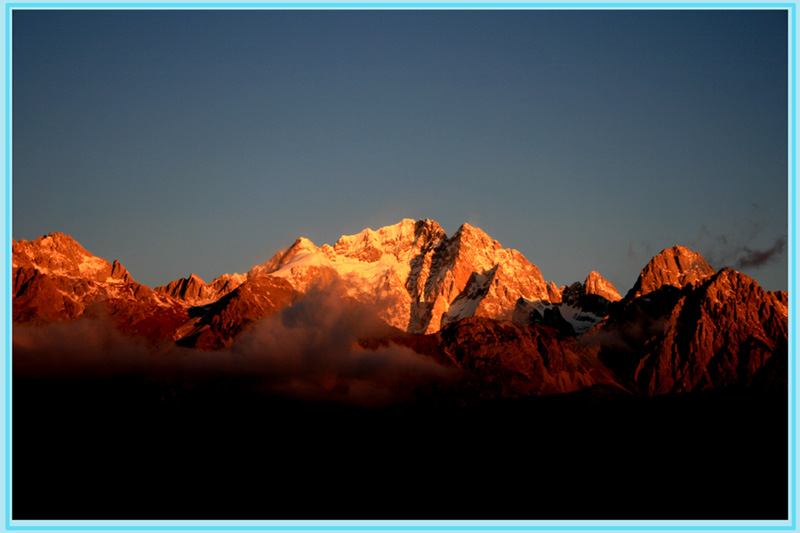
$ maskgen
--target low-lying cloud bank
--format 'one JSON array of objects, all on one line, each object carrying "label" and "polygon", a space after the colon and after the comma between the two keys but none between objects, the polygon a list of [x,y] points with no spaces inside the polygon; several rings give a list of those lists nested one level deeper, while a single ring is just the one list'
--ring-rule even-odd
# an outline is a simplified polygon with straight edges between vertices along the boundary
[{"label": "low-lying cloud bank", "polygon": [[446,385],[459,379],[460,372],[452,368],[446,368],[408,348],[394,345],[368,350],[359,346],[359,340],[378,334],[384,326],[375,318],[375,310],[348,299],[342,288],[314,290],[290,307],[249,327],[227,349],[211,352],[173,346],[151,347],[143,340],[123,335],[108,317],[82,319],[39,326],[13,325],[13,369],[15,377],[67,380],[74,379],[102,379],[125,376],[167,383],[176,388],[214,387],[222,383],[244,390],[299,399],[369,406],[382,406],[409,400],[422,387]]}]

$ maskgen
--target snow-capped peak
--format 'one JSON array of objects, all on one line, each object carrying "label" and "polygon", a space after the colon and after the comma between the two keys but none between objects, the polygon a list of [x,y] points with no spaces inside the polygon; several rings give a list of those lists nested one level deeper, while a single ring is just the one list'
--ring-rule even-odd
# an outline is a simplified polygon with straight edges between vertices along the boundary
[{"label": "snow-capped peak", "polygon": [[452,309],[451,316],[473,315],[510,319],[517,297],[549,299],[547,285],[538,269],[515,250],[506,249],[480,229],[464,223],[450,240],[437,222],[427,219],[419,220],[403,219],[399,223],[374,230],[369,227],[354,235],[344,235],[333,245],[314,246],[299,240],[290,248],[277,254],[266,264],[255,268],[252,272],[266,273],[286,279],[302,294],[317,278],[325,279],[334,274],[345,281],[349,296],[366,301],[373,301],[378,297],[384,304],[381,313],[386,321],[399,328],[415,332],[430,332],[439,330],[442,318],[458,297],[458,309]]}]

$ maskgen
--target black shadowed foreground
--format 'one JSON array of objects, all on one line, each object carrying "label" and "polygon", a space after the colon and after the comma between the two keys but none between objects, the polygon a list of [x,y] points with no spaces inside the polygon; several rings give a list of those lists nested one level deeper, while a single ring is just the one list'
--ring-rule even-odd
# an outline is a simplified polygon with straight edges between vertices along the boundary
[{"label": "black shadowed foreground", "polygon": [[601,389],[553,396],[479,402],[467,407],[419,404],[409,408],[361,408],[288,401],[248,392],[224,384],[193,390],[120,378],[97,382],[18,381],[14,384],[13,519],[548,519],[785,519],[787,506],[787,443],[785,394],[724,390],[655,397],[634,396]]}]

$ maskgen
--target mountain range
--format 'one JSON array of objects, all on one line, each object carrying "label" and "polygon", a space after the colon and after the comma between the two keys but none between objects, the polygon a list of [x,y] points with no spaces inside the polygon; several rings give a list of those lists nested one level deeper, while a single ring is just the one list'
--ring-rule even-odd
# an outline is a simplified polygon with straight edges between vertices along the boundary
[{"label": "mountain range", "polygon": [[756,281],[730,268],[714,269],[699,254],[679,245],[664,250],[647,262],[634,284],[623,294],[596,271],[565,287],[547,281],[529,259],[466,223],[451,237],[433,220],[404,220],[395,225],[343,237],[334,244],[318,246],[304,237],[244,274],[225,274],[208,282],[193,274],[153,289],[141,284],[118,262],[96,257],[68,235],[57,233],[13,242],[12,516],[16,519],[134,519],[285,520],[306,519],[649,520],[788,519],[787,434],[788,294],[763,290]]},{"label": "mountain range", "polygon": [[267,261],[244,274],[224,274],[207,283],[194,274],[152,289],[135,281],[122,264],[96,257],[68,235],[57,233],[13,242],[13,320],[16,325],[37,326],[102,317],[109,318],[124,335],[146,339],[151,347],[176,346],[210,352],[235,349],[253,328],[270,317],[284,319],[289,310],[323,301],[367,311],[361,315],[371,327],[359,329],[355,342],[364,352],[390,346],[407,348],[442,366],[460,371],[472,383],[480,383],[481,394],[513,397],[571,392],[598,386],[651,395],[734,386],[786,386],[788,293],[764,291],[754,279],[727,267],[716,272],[702,256],[680,245],[664,250],[652,258],[625,296],[597,272],[589,272],[585,280],[561,287],[545,280],[537,267],[516,250],[506,248],[478,228],[465,224],[449,237],[435,221],[405,219],[394,225],[341,237],[335,244],[318,246],[302,237]]}]

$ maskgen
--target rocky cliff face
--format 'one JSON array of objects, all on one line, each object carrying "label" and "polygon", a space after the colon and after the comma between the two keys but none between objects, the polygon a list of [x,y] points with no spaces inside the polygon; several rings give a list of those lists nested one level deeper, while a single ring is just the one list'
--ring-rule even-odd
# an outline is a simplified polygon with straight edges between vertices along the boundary
[{"label": "rocky cliff face", "polygon": [[584,283],[576,282],[569,286],[561,289],[560,298],[547,301],[532,301],[522,298],[517,301],[513,314],[513,320],[520,324],[538,324],[552,327],[568,335],[574,336],[582,334],[606,318],[611,303],[619,301],[621,297],[614,286],[594,270],[587,277]]},{"label": "rocky cliff face", "polygon": [[250,325],[277,312],[290,304],[296,294],[291,284],[283,279],[265,275],[252,277],[206,308],[198,310],[199,316],[188,321],[176,331],[174,337],[180,345],[210,350],[220,349],[231,344],[232,340]]},{"label": "rocky cliff face", "polygon": [[506,321],[502,322],[481,317],[471,317],[447,325],[436,334],[440,349],[460,368],[479,378],[480,382],[496,397],[505,397],[550,394],[572,392],[598,385],[616,385],[614,378],[597,357],[597,352],[579,344],[573,339],[551,328],[540,326],[523,326]]},{"label": "rocky cliff face", "polygon": [[88,252],[67,234],[52,233],[30,242],[23,240],[12,243],[13,319],[17,323],[41,323],[49,321],[69,320],[84,316],[110,316],[122,331],[146,337],[154,342],[167,338],[188,318],[187,307],[180,302],[158,294],[147,287],[136,282],[118,261],[111,263]]},{"label": "rocky cliff face", "polygon": [[505,249],[481,230],[465,224],[449,239],[437,222],[426,220],[415,221],[406,219],[397,224],[376,230],[367,229],[355,235],[341,237],[335,244],[318,247],[307,239],[300,238],[288,249],[277,254],[268,262],[251,270],[247,276],[265,273],[286,279],[300,294],[305,293],[313,283],[335,277],[343,280],[351,297],[364,302],[379,302],[378,315],[391,325],[414,333],[435,333],[443,324],[469,316],[483,316],[499,319],[510,319],[517,300],[521,297],[551,301],[554,284],[549,288],[538,269],[516,250]]},{"label": "rocky cliff face", "polygon": [[173,281],[164,286],[155,287],[154,291],[184,302],[193,306],[198,306],[215,302],[235,289],[245,281],[248,277],[238,274],[225,274],[214,279],[210,284],[206,284],[200,277],[192,273],[189,277]]},{"label": "rocky cliff face", "polygon": [[701,255],[685,247],[676,245],[672,248],[664,250],[654,257],[645,267],[633,287],[626,296],[628,300],[651,293],[666,285],[679,288],[703,279],[714,274],[714,270]]},{"label": "rocky cliff face", "polygon": [[582,294],[584,296],[595,296],[603,298],[610,302],[615,302],[621,300],[622,298],[620,294],[614,286],[597,272],[592,270],[587,277],[583,285]]},{"label": "rocky cliff face", "polygon": [[[451,245],[457,249],[450,271],[454,272],[454,287],[460,290],[438,322],[442,326],[465,317],[476,316],[504,320],[511,320],[516,303],[519,298],[534,299],[550,301],[548,286],[537,267],[531,263],[515,250],[503,249],[497,241],[492,240],[482,231],[464,224],[455,236]],[[468,276],[464,284],[464,276]]]},{"label": "rocky cliff face", "polygon": [[708,275],[705,267],[697,271],[697,262],[684,265],[689,272],[670,271],[670,280],[685,279],[687,283],[679,288],[668,282],[642,296],[632,298],[616,309],[608,320],[587,334],[583,341],[601,346],[601,357],[622,382],[630,383],[646,394],[653,395],[730,386],[745,386],[753,384],[785,386],[788,342],[788,310],[783,294],[765,292],[754,280],[730,268]]},{"label": "rocky cliff face", "polygon": [[620,391],[624,391],[608,368],[598,359],[598,348],[581,344],[577,340],[550,327],[538,325],[524,325],[481,317],[468,317],[448,324],[435,333],[425,335],[408,333],[389,327],[383,332],[360,341],[362,347],[372,350],[392,344],[409,348],[432,359],[446,367],[459,369],[463,374],[459,396],[467,400],[547,395],[577,391],[602,385]]},{"label": "rocky cliff face", "polygon": [[[689,285],[679,294],[674,306],[663,313],[664,325],[662,334],[654,338],[643,350],[643,356],[636,368],[634,380],[647,394],[659,394],[736,385],[746,385],[758,378],[761,372],[769,372],[768,362],[774,357],[776,362],[786,363],[788,311],[779,299],[761,289],[754,280],[727,267],[698,285]],[[773,375],[765,380],[774,380]]]},{"label": "rocky cliff face", "polygon": [[[38,273],[84,280],[94,282],[106,282],[110,280],[113,269],[112,264],[105,260],[94,256],[68,235],[61,233],[51,233],[29,242],[23,239],[17,242],[12,242],[12,267],[16,271],[20,268],[35,269]],[[15,286],[15,294],[19,288]]]}]

